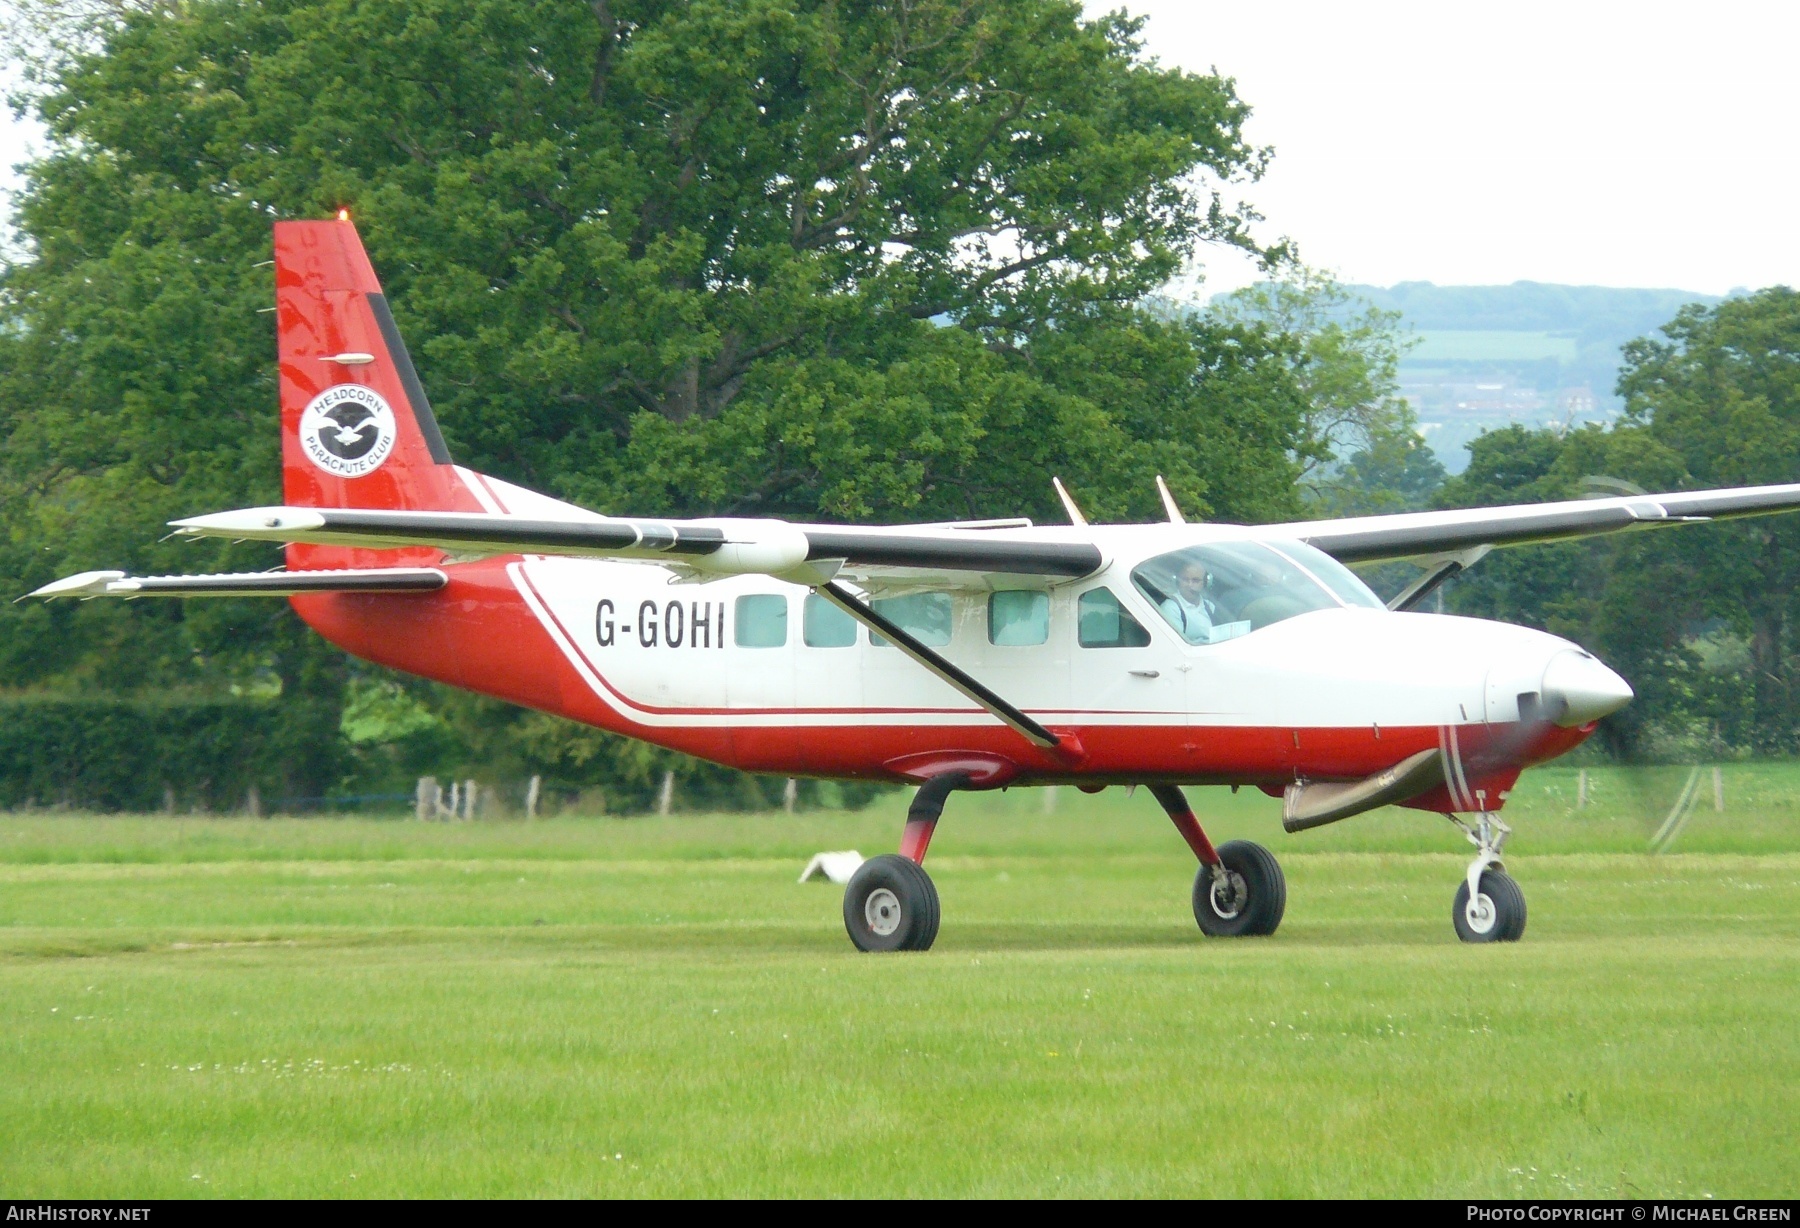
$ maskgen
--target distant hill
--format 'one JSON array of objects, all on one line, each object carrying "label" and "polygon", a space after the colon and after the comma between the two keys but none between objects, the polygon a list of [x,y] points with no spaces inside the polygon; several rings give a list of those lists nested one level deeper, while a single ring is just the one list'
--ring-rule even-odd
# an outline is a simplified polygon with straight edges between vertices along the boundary
[{"label": "distant hill", "polygon": [[1427,282],[1405,282],[1392,287],[1350,286],[1351,291],[1377,306],[1400,313],[1419,341],[1400,364],[1401,390],[1413,404],[1435,453],[1453,473],[1467,466],[1466,444],[1483,431],[1515,422],[1536,426],[1610,420],[1623,407],[1614,392],[1623,344],[1654,332],[1689,302],[1716,303],[1720,298],[1681,290],[1570,286],[1521,281],[1505,286],[1440,286]]},{"label": "distant hill", "polygon": [[1382,308],[1401,312],[1413,328],[1423,331],[1545,332],[1571,336],[1580,343],[1609,342],[1615,345],[1650,332],[1673,317],[1680,307],[1691,302],[1717,303],[1718,298],[1681,290],[1571,286],[1522,281],[1503,286],[1439,286],[1429,282],[1403,282],[1389,288],[1353,284],[1349,289]]}]

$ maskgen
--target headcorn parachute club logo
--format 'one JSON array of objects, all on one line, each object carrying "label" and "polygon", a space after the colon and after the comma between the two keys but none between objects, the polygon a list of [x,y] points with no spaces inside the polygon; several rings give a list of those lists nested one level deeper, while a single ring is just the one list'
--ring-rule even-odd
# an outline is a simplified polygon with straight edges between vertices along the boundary
[{"label": "headcorn parachute club logo", "polygon": [[359,477],[374,471],[388,458],[397,436],[394,412],[381,395],[362,385],[344,384],[325,389],[307,404],[300,419],[299,436],[303,451],[315,466],[342,479]]}]

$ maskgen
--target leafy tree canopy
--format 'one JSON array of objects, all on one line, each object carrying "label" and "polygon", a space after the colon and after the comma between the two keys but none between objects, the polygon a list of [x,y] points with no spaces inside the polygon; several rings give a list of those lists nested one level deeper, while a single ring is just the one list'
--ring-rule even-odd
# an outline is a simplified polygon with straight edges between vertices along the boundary
[{"label": "leafy tree canopy", "polygon": [[1360,288],[1345,286],[1327,273],[1294,264],[1282,276],[1215,299],[1207,313],[1214,321],[1262,326],[1287,339],[1292,346],[1291,369],[1305,403],[1301,437],[1296,453],[1302,490],[1317,515],[1353,515],[1425,509],[1447,474],[1419,434],[1416,414],[1397,392],[1401,358],[1417,342],[1403,326],[1401,312],[1378,307]]},{"label": "leafy tree canopy", "polygon": [[[272,217],[354,209],[458,454],[472,463],[609,508],[832,514],[961,513],[995,483],[970,464],[980,440],[1020,416],[1053,422],[1068,460],[1115,454],[1110,408],[1071,411],[1022,356],[1052,325],[1111,318],[1168,276],[1201,240],[1252,247],[1246,213],[1228,208],[1216,188],[1260,173],[1265,155],[1242,140],[1243,107],[1225,80],[1161,69],[1138,56],[1135,22],[1115,16],[1088,23],[1064,0],[796,4],[778,0],[598,4],[226,1],[127,15],[96,51],[71,57],[40,104],[56,148],[35,170],[22,216],[38,258],[18,288],[45,290],[131,248],[182,254],[263,295],[251,274]],[[1116,501],[1109,475],[1095,473],[1097,502]]]},{"label": "leafy tree canopy", "polygon": [[[353,210],[458,460],[603,510],[887,519],[1059,513],[1047,480],[1059,472],[1099,518],[1157,515],[1152,476],[1163,473],[1191,514],[1246,520],[1295,514],[1294,476],[1310,456],[1303,346],[1271,319],[1161,319],[1136,304],[1208,242],[1284,258],[1251,236],[1255,214],[1228,202],[1269,156],[1243,139],[1246,108],[1227,79],[1163,68],[1142,56],[1133,19],[1084,19],[1074,0],[590,0],[213,0],[83,8],[22,0],[26,16],[81,19],[35,51],[33,105],[49,128],[49,152],[31,167],[19,214],[23,255],[0,278],[0,498],[9,528],[0,568],[15,591],[95,565],[171,572],[275,565],[267,548],[157,543],[166,518],[278,497],[267,228],[273,219]],[[0,674],[11,687],[277,691],[341,705],[347,666],[274,603],[143,603],[0,609]]]}]

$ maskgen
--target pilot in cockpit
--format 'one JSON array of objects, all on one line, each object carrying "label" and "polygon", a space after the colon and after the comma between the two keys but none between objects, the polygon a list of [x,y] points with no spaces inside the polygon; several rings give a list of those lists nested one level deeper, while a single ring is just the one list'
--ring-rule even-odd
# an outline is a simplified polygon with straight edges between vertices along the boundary
[{"label": "pilot in cockpit", "polygon": [[1211,574],[1200,560],[1187,560],[1178,572],[1176,592],[1161,603],[1161,612],[1189,644],[1211,643],[1216,613],[1216,604],[1205,595],[1212,582]]}]

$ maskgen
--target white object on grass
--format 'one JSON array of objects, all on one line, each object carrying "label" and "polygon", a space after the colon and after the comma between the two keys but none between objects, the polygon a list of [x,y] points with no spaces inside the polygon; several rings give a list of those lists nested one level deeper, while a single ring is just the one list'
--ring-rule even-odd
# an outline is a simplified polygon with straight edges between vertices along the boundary
[{"label": "white object on grass", "polygon": [[813,856],[801,874],[798,881],[803,883],[821,874],[832,883],[843,884],[848,882],[865,859],[857,850],[821,852]]}]

